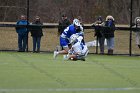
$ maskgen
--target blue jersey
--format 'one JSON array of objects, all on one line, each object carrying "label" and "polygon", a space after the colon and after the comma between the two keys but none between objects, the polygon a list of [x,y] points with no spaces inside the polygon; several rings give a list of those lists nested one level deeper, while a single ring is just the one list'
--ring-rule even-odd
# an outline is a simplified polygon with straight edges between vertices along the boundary
[{"label": "blue jersey", "polygon": [[69,39],[71,35],[75,34],[82,35],[83,35],[83,28],[84,27],[80,26],[81,31],[79,32],[76,31],[76,29],[73,24],[69,26],[68,26],[61,35],[60,37]]},{"label": "blue jersey", "polygon": [[83,35],[83,28],[84,27],[80,26],[81,31],[79,32],[76,31],[76,29],[73,24],[69,26],[68,26],[60,36],[60,45],[63,47],[68,47],[69,42],[71,35],[75,34],[82,35]]}]

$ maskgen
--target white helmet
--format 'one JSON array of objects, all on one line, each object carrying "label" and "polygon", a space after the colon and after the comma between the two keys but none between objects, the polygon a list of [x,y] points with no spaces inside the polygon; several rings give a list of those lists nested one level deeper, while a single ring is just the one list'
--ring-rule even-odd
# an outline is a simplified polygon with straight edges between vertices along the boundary
[{"label": "white helmet", "polygon": [[72,34],[74,35],[71,35],[70,39],[70,43],[73,43],[78,37],[78,35],[76,34]]},{"label": "white helmet", "polygon": [[137,26],[139,26],[140,24],[140,17],[136,17],[134,21]]},{"label": "white helmet", "polygon": [[74,25],[79,26],[80,26],[80,23],[78,19],[74,19],[73,22]]}]

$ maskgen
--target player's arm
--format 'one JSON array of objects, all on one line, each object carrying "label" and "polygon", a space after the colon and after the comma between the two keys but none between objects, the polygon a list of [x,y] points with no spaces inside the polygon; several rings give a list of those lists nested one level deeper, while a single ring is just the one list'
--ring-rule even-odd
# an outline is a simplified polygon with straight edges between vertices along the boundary
[{"label": "player's arm", "polygon": [[64,28],[64,31],[61,35],[62,38],[67,38],[68,30],[69,32],[69,28],[68,26],[65,30]]}]

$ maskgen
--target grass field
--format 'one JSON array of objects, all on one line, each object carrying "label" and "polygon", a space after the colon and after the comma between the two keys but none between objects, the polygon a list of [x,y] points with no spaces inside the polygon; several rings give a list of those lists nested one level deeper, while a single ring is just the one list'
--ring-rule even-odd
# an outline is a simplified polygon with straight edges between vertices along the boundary
[{"label": "grass field", "polygon": [[51,53],[28,53],[6,52],[0,52],[0,93],[140,93],[140,57],[118,56],[96,55],[91,54],[87,56],[87,57],[86,61],[65,61],[62,59],[62,55],[58,56],[56,60],[52,59],[53,54]]}]

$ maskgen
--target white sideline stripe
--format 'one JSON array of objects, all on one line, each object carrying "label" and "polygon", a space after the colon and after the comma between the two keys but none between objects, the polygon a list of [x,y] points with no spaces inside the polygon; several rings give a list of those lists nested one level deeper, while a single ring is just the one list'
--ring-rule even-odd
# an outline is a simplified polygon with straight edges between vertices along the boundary
[{"label": "white sideline stripe", "polygon": [[0,89],[0,92],[27,92],[31,91],[29,92],[41,91],[39,92],[44,91],[51,91],[55,92],[68,91],[123,91],[136,90],[140,90],[140,88],[135,88],[131,87],[133,88],[129,87],[127,88],[56,88],[42,89]]},{"label": "white sideline stripe", "polygon": [[126,65],[106,65],[104,66],[115,67],[128,68],[140,68],[140,66],[132,66],[128,65],[130,66]]},{"label": "white sideline stripe", "polygon": [[121,91],[134,90],[140,90],[140,88],[63,88],[65,89],[61,88],[57,88],[59,89],[48,89],[48,91]]}]

